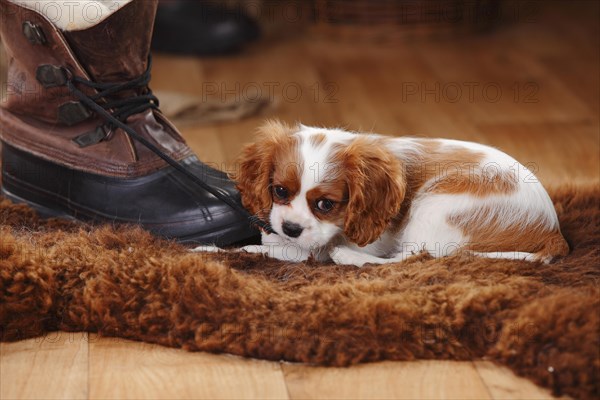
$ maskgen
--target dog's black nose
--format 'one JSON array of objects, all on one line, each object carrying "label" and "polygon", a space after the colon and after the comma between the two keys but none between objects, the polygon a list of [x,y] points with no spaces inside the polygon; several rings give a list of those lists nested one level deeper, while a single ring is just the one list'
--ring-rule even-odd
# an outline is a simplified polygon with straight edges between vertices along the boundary
[{"label": "dog's black nose", "polygon": [[295,238],[299,237],[303,231],[303,227],[297,224],[286,221],[284,221],[282,225],[282,227],[283,233],[290,237]]}]

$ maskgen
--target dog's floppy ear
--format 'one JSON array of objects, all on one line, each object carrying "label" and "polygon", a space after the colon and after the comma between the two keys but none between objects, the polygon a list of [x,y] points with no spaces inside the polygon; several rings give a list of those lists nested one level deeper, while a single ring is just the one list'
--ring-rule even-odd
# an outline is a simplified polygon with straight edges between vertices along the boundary
[{"label": "dog's floppy ear", "polygon": [[381,143],[381,139],[376,139],[365,136],[360,136],[340,151],[341,161],[348,189],[348,202],[344,224],[344,232],[348,239],[362,247],[374,241],[381,236],[392,219],[397,216],[405,196],[406,185],[402,166],[399,160]]},{"label": "dog's floppy ear", "polygon": [[244,147],[236,162],[237,170],[231,176],[241,194],[242,204],[253,214],[264,220],[267,219],[272,206],[271,181],[275,166],[277,149],[288,141],[294,129],[278,121],[269,120],[259,128],[255,142]]}]

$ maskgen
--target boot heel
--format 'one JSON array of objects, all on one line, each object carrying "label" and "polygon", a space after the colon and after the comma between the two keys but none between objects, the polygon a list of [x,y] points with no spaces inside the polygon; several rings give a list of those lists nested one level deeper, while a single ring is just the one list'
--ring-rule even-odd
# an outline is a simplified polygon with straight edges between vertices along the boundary
[{"label": "boot heel", "polygon": [[2,196],[8,199],[12,202],[16,204],[24,204],[35,210],[39,217],[46,219],[49,218],[60,218],[74,220],[76,219],[71,216],[54,209],[49,208],[41,205],[22,198],[16,195],[11,193],[7,190],[5,188],[1,188],[0,192]]}]

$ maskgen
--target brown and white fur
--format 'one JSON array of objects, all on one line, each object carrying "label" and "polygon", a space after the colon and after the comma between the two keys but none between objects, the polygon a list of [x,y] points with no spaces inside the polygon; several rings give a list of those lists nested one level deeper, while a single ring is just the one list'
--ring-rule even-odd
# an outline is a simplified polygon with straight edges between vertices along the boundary
[{"label": "brown and white fur", "polygon": [[256,142],[245,147],[239,159],[239,171],[235,176],[244,206],[259,218],[269,222],[276,234],[262,234],[262,246],[247,246],[244,250],[265,253],[280,259],[298,261],[313,257],[317,260],[360,266],[369,263],[379,264],[401,261],[414,254],[426,252],[435,257],[443,257],[461,251],[485,257],[549,262],[555,257],[567,255],[569,248],[559,229],[558,219],[552,202],[543,186],[528,169],[506,154],[489,146],[455,140],[393,137],[303,126],[291,127],[271,120],[261,128]]}]

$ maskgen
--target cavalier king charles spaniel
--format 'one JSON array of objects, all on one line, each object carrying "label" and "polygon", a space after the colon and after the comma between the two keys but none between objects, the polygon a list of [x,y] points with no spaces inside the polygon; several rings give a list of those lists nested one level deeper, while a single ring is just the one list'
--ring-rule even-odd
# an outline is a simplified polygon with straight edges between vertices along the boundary
[{"label": "cavalier king charles spaniel", "polygon": [[489,146],[456,140],[382,136],[298,125],[293,127],[271,120],[261,128],[256,142],[245,147],[239,159],[239,169],[234,175],[244,206],[257,218],[269,223],[273,233],[262,232],[262,246],[245,246],[243,250],[263,253],[287,261],[301,261],[312,257],[317,260],[358,266],[397,262],[423,251],[440,258],[460,251],[483,257],[549,262],[554,258],[568,254],[569,248],[561,233],[556,212],[546,191],[530,170],[505,153]]}]

